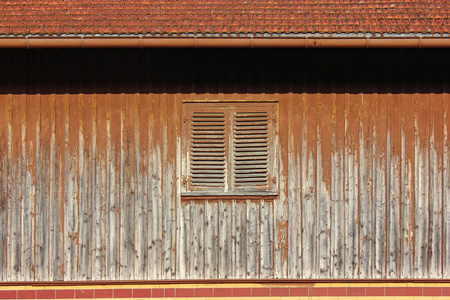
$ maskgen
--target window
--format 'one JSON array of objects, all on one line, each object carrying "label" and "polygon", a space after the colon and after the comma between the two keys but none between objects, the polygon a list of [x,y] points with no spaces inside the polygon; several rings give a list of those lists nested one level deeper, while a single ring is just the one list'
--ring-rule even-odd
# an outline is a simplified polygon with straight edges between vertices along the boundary
[{"label": "window", "polygon": [[228,196],[274,195],[277,191],[276,160],[276,145],[275,141],[277,129],[277,103],[183,103],[182,150],[182,186],[183,196],[207,195]]}]

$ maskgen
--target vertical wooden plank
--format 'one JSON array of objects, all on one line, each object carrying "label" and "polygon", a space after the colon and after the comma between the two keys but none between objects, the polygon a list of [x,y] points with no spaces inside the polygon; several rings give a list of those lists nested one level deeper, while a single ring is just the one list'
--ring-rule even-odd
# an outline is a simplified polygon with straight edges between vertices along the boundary
[{"label": "vertical wooden plank", "polygon": [[55,57],[54,64],[50,70],[54,72],[56,85],[56,93],[53,105],[54,113],[52,144],[54,148],[53,156],[51,159],[54,169],[52,168],[54,176],[52,182],[54,202],[53,209],[51,227],[53,231],[52,237],[50,245],[54,252],[53,262],[50,272],[50,278],[54,280],[64,280],[65,238],[65,222],[64,217],[65,187],[65,146],[66,148],[65,131],[66,116],[65,109],[65,99],[62,76],[62,69],[58,67],[58,73],[56,67],[63,63],[64,58],[60,53]]},{"label": "vertical wooden plank", "polygon": [[443,109],[443,96],[434,92],[435,90],[439,93],[442,88],[435,86],[441,82],[436,80],[437,84],[432,87],[430,98],[430,183],[429,218],[429,224],[428,251],[429,255],[428,264],[428,276],[431,278],[442,278],[442,251],[441,242],[443,238],[442,233],[443,220],[442,217],[443,213],[442,206],[443,197],[442,193],[443,183]]},{"label": "vertical wooden plank", "polygon": [[260,215],[259,217],[261,225],[260,226],[260,246],[261,250],[260,259],[260,271],[259,278],[273,278],[273,214],[273,202],[261,200],[260,203]]},{"label": "vertical wooden plank", "polygon": [[[51,170],[52,166],[50,163],[52,128],[53,114],[52,109],[53,95],[45,94],[41,92],[40,131],[40,153],[37,165],[37,172],[40,172],[40,179],[36,182],[36,186],[40,186],[37,190],[36,217],[36,281],[49,281],[49,268],[54,252],[50,252],[50,236],[51,234],[49,221],[53,212],[49,208],[52,206],[51,199],[52,190],[50,190]],[[40,72],[42,80],[42,87],[54,78],[49,77],[47,73],[42,70]],[[42,56],[42,65],[48,66],[48,57]]]},{"label": "vertical wooden plank", "polygon": [[91,253],[91,229],[92,225],[90,183],[91,185],[90,154],[90,145],[92,122],[92,99],[84,94],[85,85],[84,80],[90,76],[89,69],[84,68],[84,54],[75,60],[77,63],[73,72],[77,75],[75,84],[77,87],[79,95],[78,102],[78,108],[79,112],[78,119],[78,132],[79,136],[78,147],[78,203],[78,214],[79,218],[77,268],[78,280],[90,280],[92,271],[90,255]]},{"label": "vertical wooden plank", "polygon": [[313,94],[304,94],[303,103],[303,119],[305,123],[303,127],[302,158],[302,240],[303,278],[315,278],[316,273],[316,262],[315,255],[317,250],[316,237],[316,228],[317,224],[315,219],[316,213],[316,182],[317,134],[317,95]]},{"label": "vertical wooden plank", "polygon": [[22,210],[22,206],[23,198],[27,196],[22,192],[25,184],[24,180],[26,164],[24,163],[26,156],[26,146],[25,142],[26,132],[26,98],[25,91],[21,85],[23,78],[21,78],[21,73],[25,67],[24,62],[26,58],[18,54],[15,58],[13,62],[15,66],[13,74],[13,81],[12,112],[10,116],[12,127],[12,153],[11,157],[12,169],[12,183],[11,187],[12,191],[12,197],[8,204],[8,232],[10,233],[8,245],[8,262],[9,280],[12,281],[24,280],[22,270],[21,258],[23,249],[21,244]]},{"label": "vertical wooden plank", "polygon": [[386,159],[387,169],[387,198],[386,203],[387,229],[387,241],[386,274],[387,278],[398,278],[400,258],[399,254],[400,250],[400,230],[399,226],[400,222],[400,192],[401,172],[400,168],[401,152],[401,94],[394,94],[388,93],[388,124],[387,147],[388,150]]},{"label": "vertical wooden plank", "polygon": [[359,146],[360,158],[359,162],[360,168],[360,229],[359,239],[360,249],[359,255],[360,259],[360,278],[371,278],[372,272],[372,268],[371,259],[373,255],[372,250],[372,211],[372,192],[373,188],[372,181],[372,125],[373,116],[372,109],[372,96],[366,92],[367,88],[364,89],[365,94],[361,94],[360,119],[360,133]]},{"label": "vertical wooden plank", "polygon": [[332,175],[331,224],[331,239],[330,243],[331,251],[331,260],[330,265],[332,266],[331,277],[336,278],[344,278],[344,234],[345,218],[343,218],[344,212],[344,152],[345,146],[344,142],[345,132],[345,95],[334,86],[333,85],[331,126],[332,134],[332,160],[331,171]]},{"label": "vertical wooden plank", "polygon": [[163,142],[162,135],[162,114],[163,102],[161,99],[160,95],[154,95],[153,122],[153,133],[152,166],[152,172],[153,176],[151,204],[152,208],[151,219],[149,215],[149,220],[151,220],[151,232],[152,230],[151,245],[149,259],[151,263],[151,278],[160,279],[162,275],[161,265],[162,247],[162,193],[162,184],[161,180],[162,165],[161,158]]},{"label": "vertical wooden plank", "polygon": [[232,240],[231,234],[232,218],[233,214],[232,210],[232,206],[230,202],[226,200],[219,200],[219,255],[218,268],[219,278],[224,279],[232,277],[232,272],[233,268],[232,261],[231,245],[230,241]]},{"label": "vertical wooden plank", "polygon": [[205,248],[205,261],[204,270],[206,279],[211,279],[218,278],[218,257],[217,253],[218,245],[218,214],[219,216],[218,207],[218,203],[210,201],[205,203],[205,234],[204,238]]},{"label": "vertical wooden plank", "polygon": [[247,278],[259,278],[260,268],[260,219],[259,202],[247,200],[246,223],[246,238],[247,246],[246,244],[247,254]]},{"label": "vertical wooden plank", "polygon": [[160,159],[161,159],[161,173],[162,177],[161,196],[162,205],[161,206],[162,224],[161,265],[161,275],[163,279],[171,279],[173,274],[172,262],[173,254],[172,241],[174,241],[173,236],[173,202],[174,200],[172,191],[173,181],[171,177],[172,171],[172,139],[171,131],[173,128],[172,124],[173,116],[173,101],[169,101],[170,96],[167,92],[167,88],[169,76],[167,75],[170,73],[167,69],[163,67],[160,73],[162,81],[160,102],[162,102],[162,108],[161,112],[162,116],[162,121],[161,125],[162,129],[162,148]]},{"label": "vertical wooden plank", "polygon": [[[112,280],[118,280],[120,277],[120,226],[121,222],[120,205],[122,198],[122,172],[122,160],[123,130],[123,99],[121,95],[112,90],[113,84],[110,66],[115,65],[113,55],[117,52],[113,52],[105,57],[98,57],[97,60],[103,59],[104,68],[103,74],[100,67],[97,72],[104,79],[96,85],[101,83],[106,86],[106,90],[102,92],[104,95],[98,94],[95,109],[100,105],[105,105],[109,116],[106,123],[107,147],[107,161],[106,170],[108,175],[107,186],[108,195],[106,201],[107,214],[106,215],[106,224],[107,240],[106,245],[107,249],[106,258],[106,278]],[[114,74],[121,71],[114,70]],[[96,144],[96,138],[92,141]],[[106,100],[101,98],[106,96]]]},{"label": "vertical wooden plank", "polygon": [[[133,252],[132,258],[133,264],[131,270],[134,279],[142,279],[144,274],[146,274],[146,264],[144,252],[146,249],[146,233],[143,229],[146,221],[145,219],[144,200],[144,193],[142,185],[142,178],[140,172],[142,167],[141,163],[144,159],[140,155],[140,105],[139,82],[139,74],[140,58],[139,53],[134,50],[130,50],[133,52],[126,55],[126,70],[124,79],[127,83],[125,88],[125,92],[132,101],[128,109],[133,113],[133,117],[130,121],[133,125],[133,130],[128,133],[133,137],[128,150],[130,154],[132,168],[130,173],[132,186],[131,191],[133,205],[130,212],[134,219],[134,222],[131,233],[133,235],[133,243],[131,248]],[[129,102],[127,97],[127,105]]]},{"label": "vertical wooden plank", "polygon": [[[94,166],[93,183],[92,218],[92,280],[98,280],[108,278],[105,272],[106,243],[105,238],[109,239],[108,243],[111,247],[111,241],[117,241],[113,245],[117,246],[118,237],[113,236],[113,232],[106,231],[105,208],[107,207],[111,209],[107,197],[107,178],[108,174],[107,165],[107,161],[108,141],[110,132],[108,132],[108,114],[111,108],[111,86],[109,82],[109,74],[111,71],[109,64],[112,60],[111,53],[107,53],[98,57],[97,90],[92,107],[94,118],[93,150],[95,154]],[[113,257],[109,256],[106,259],[109,269],[109,278],[113,278],[112,274],[116,273],[116,280],[118,277],[118,265],[120,261],[120,256]],[[107,210],[114,215],[109,217],[109,221],[116,215],[114,210]],[[110,221],[108,230],[113,226]],[[113,268],[117,265],[117,269]],[[118,236],[121,237],[117,231]],[[113,251],[114,248],[109,250]]]},{"label": "vertical wooden plank", "polygon": [[128,85],[128,78],[133,77],[131,71],[132,61],[128,61],[129,56],[120,51],[119,58],[124,60],[123,71],[125,76],[121,79],[123,82],[122,92],[125,102],[124,109],[124,133],[122,149],[123,153],[122,169],[122,181],[123,197],[121,203],[121,230],[120,234],[121,238],[120,259],[120,279],[134,279],[134,265],[135,239],[134,233],[135,227],[135,203],[136,199],[135,176],[135,137],[136,99],[131,86]]},{"label": "vertical wooden plank", "polygon": [[415,200],[415,245],[414,278],[424,278],[428,277],[427,259],[428,247],[428,230],[429,218],[428,211],[429,189],[429,127],[429,119],[430,115],[429,104],[429,95],[423,91],[417,90],[415,96],[415,114],[416,122],[415,127],[416,137],[415,152],[416,161],[415,180],[416,191]]},{"label": "vertical wooden plank", "polygon": [[79,267],[78,271],[80,280],[88,280],[92,278],[91,251],[91,240],[92,236],[91,232],[92,226],[92,201],[97,201],[92,199],[92,169],[91,165],[92,159],[92,146],[93,104],[93,94],[84,94],[80,102],[80,111],[83,111],[80,115],[80,160],[79,164],[80,198],[80,230],[79,234],[80,238],[79,251]]},{"label": "vertical wooden plank", "polygon": [[8,242],[8,215],[10,190],[9,188],[11,179],[10,167],[11,163],[10,156],[10,144],[11,146],[10,132],[11,126],[10,111],[12,103],[11,91],[11,76],[7,73],[11,72],[11,67],[10,52],[1,52],[0,58],[3,62],[5,70],[0,75],[0,80],[4,86],[1,94],[0,95],[0,281],[4,282],[8,280],[7,264]]},{"label": "vertical wooden plank", "polygon": [[378,93],[377,86],[375,86],[375,92],[373,95],[373,106],[374,116],[373,143],[372,147],[373,159],[373,194],[372,217],[374,221],[372,230],[373,240],[372,274],[373,278],[383,278],[385,275],[385,242],[386,238],[385,231],[385,223],[386,217],[385,213],[386,203],[386,132],[386,118],[387,100],[385,95]]},{"label": "vertical wooden plank", "polygon": [[345,157],[344,161],[345,167],[345,231],[345,278],[359,278],[359,238],[358,234],[359,222],[359,152],[358,143],[359,145],[360,107],[360,95],[351,93],[347,90],[346,96],[345,113]]},{"label": "vertical wooden plank", "polygon": [[138,161],[138,175],[139,203],[136,203],[136,213],[138,216],[136,226],[136,240],[139,240],[139,246],[136,253],[135,276],[138,279],[147,279],[148,269],[148,245],[147,241],[148,229],[148,207],[149,193],[148,186],[149,164],[149,137],[148,133],[149,125],[149,116],[151,108],[149,98],[145,90],[145,85],[142,84],[145,78],[147,59],[143,52],[139,52],[140,61],[138,69],[139,69],[139,96],[137,110],[136,114],[139,114],[139,123],[137,124],[138,132],[136,138],[139,149],[136,155]]},{"label": "vertical wooden plank", "polygon": [[[176,268],[176,259],[175,255],[176,237],[176,219],[175,208],[176,199],[175,190],[176,192],[175,169],[176,164],[175,159],[175,139],[176,121],[177,119],[175,107],[175,98],[170,86],[165,88],[166,98],[166,118],[163,122],[164,126],[164,136],[165,146],[163,154],[165,168],[163,168],[163,174],[165,177],[163,181],[165,185],[163,189],[164,190],[163,199],[163,231],[164,235],[163,250],[163,269],[165,274],[165,278],[170,279],[175,278]],[[171,64],[172,67],[167,71],[168,73],[166,82],[176,82],[172,77],[177,72],[172,68],[174,64]]]},{"label": "vertical wooden plank", "polygon": [[303,102],[301,97],[297,94],[289,93],[289,113],[288,117],[289,131],[289,176],[288,203],[289,218],[288,223],[289,257],[288,278],[302,278],[302,263],[301,222],[301,179],[302,175],[301,156],[302,129],[303,125]]},{"label": "vertical wooden plank", "polygon": [[279,99],[278,111],[279,115],[278,125],[279,130],[278,135],[278,146],[276,155],[278,156],[279,182],[279,192],[277,201],[274,204],[274,278],[286,278],[288,274],[288,247],[289,243],[288,238],[288,222],[289,218],[288,205],[288,184],[289,180],[288,175],[288,165],[289,161],[288,150],[288,144],[289,140],[288,131],[288,120],[289,98],[289,94],[281,94],[275,93],[275,99]]},{"label": "vertical wooden plank", "polygon": [[[22,262],[22,280],[29,281],[34,281],[35,277],[35,247],[36,239],[39,234],[36,225],[40,226],[40,224],[36,224],[36,212],[37,198],[37,193],[40,194],[38,186],[36,184],[41,177],[41,173],[37,166],[37,160],[41,158],[39,156],[40,150],[40,124],[39,120],[40,116],[40,97],[39,93],[38,80],[29,78],[27,83],[26,92],[26,113],[25,117],[26,129],[26,157],[25,161],[26,165],[23,176],[25,181],[23,183],[22,225],[21,234],[22,252],[21,256]],[[28,76],[32,74],[38,74],[38,67],[31,54],[26,57]],[[39,241],[38,248],[43,242],[39,237]]]},{"label": "vertical wooden plank", "polygon": [[204,201],[191,201],[190,207],[191,211],[190,235],[190,248],[189,253],[190,271],[189,278],[195,279],[204,278],[204,258],[205,250],[204,252],[205,234],[204,230],[205,222],[205,205]]},{"label": "vertical wooden plank", "polygon": [[65,183],[66,187],[65,212],[66,249],[65,256],[65,280],[78,280],[78,267],[77,269],[78,259],[79,229],[79,167],[78,163],[79,157],[79,111],[79,90],[76,84],[77,77],[76,74],[77,62],[72,62],[66,71],[70,73],[65,99],[66,105],[66,141],[67,145],[66,152],[66,172]]},{"label": "vertical wooden plank", "polygon": [[400,277],[405,278],[413,278],[414,250],[414,225],[413,214],[415,199],[415,182],[414,177],[415,161],[414,148],[415,130],[414,126],[415,122],[414,113],[415,110],[414,95],[407,90],[404,83],[402,98],[402,134],[401,138],[402,142],[401,175],[402,180],[401,183],[401,233],[400,232],[401,239],[400,243],[401,247]]},{"label": "vertical wooden plank", "polygon": [[[246,262],[247,260],[246,221],[247,204],[246,201],[239,201],[233,200],[232,205],[232,209],[233,213],[232,218],[232,267],[233,265],[232,274],[232,278],[246,278],[247,274],[247,267]],[[221,238],[220,234],[218,238]],[[219,213],[220,216],[220,210]]]},{"label": "vertical wooden plank", "polygon": [[331,184],[331,107],[331,103],[327,95],[322,94],[320,90],[319,91],[317,102],[317,182],[316,191],[317,195],[316,212],[316,220],[317,224],[316,237],[317,241],[316,266],[317,269],[316,278],[330,278],[330,228]]},{"label": "vertical wooden plank", "polygon": [[443,154],[443,229],[443,245],[442,249],[443,253],[443,260],[442,264],[443,274],[443,278],[448,278],[450,275],[450,137],[450,110],[449,77],[444,77],[443,105],[444,121]]},{"label": "vertical wooden plank", "polygon": [[[80,159],[79,163],[80,199],[80,227],[79,234],[80,238],[79,251],[79,276],[80,280],[87,280],[92,279],[93,273],[93,261],[99,262],[92,258],[93,248],[92,241],[94,236],[92,230],[97,224],[94,226],[93,221],[93,207],[98,198],[94,198],[95,194],[95,185],[93,185],[96,171],[95,159],[97,156],[94,147],[94,141],[97,137],[96,132],[97,111],[93,109],[96,108],[95,88],[96,78],[96,55],[92,52],[85,52],[83,55],[82,67],[83,65],[81,80],[83,93],[80,103],[80,133],[80,147],[79,151]],[[96,269],[94,274],[104,273],[105,267],[100,261],[100,266],[95,266],[101,270]]]}]

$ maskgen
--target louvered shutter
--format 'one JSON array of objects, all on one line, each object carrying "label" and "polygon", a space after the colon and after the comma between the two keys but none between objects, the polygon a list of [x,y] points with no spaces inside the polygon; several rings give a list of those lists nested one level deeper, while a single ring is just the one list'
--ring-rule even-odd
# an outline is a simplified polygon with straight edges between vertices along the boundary
[{"label": "louvered shutter", "polygon": [[275,132],[275,103],[256,103],[252,104],[232,103],[184,103],[183,108],[183,160],[183,169],[182,173],[183,183],[183,192],[188,195],[250,195],[276,191],[276,177],[274,136]]},{"label": "louvered shutter", "polygon": [[251,109],[236,108],[233,122],[234,126],[233,135],[233,185],[235,190],[269,189],[269,126],[269,111],[265,110],[255,111]]}]

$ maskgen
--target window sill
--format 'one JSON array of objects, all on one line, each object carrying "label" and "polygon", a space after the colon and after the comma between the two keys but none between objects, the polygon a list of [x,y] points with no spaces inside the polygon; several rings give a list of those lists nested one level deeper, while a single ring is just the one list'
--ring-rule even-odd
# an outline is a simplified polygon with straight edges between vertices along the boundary
[{"label": "window sill", "polygon": [[254,200],[252,201],[260,200],[273,201],[278,197],[278,193],[268,192],[260,192],[256,191],[254,192],[227,193],[198,192],[190,192],[181,194],[181,200],[184,201],[198,200],[209,201],[217,201],[221,200],[228,201],[234,200],[238,201],[249,200]]}]

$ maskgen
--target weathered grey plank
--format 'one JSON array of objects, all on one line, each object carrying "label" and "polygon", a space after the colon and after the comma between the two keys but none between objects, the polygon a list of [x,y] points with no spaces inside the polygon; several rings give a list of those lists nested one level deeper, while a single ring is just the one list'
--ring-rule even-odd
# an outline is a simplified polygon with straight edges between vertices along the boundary
[{"label": "weathered grey plank", "polygon": [[442,216],[442,205],[443,197],[442,193],[443,175],[442,171],[443,155],[443,96],[432,93],[430,96],[430,177],[429,228],[428,249],[429,256],[428,261],[428,276],[431,278],[442,278],[442,247],[441,242],[443,237],[442,236],[443,221]]},{"label": "weathered grey plank", "polygon": [[[121,219],[120,212],[120,205],[122,198],[121,164],[122,142],[124,130],[124,122],[123,117],[124,105],[122,96],[108,94],[106,100],[101,100],[106,102],[107,112],[107,121],[106,125],[107,143],[106,155],[107,161],[106,169],[107,173],[107,190],[106,207],[107,211],[106,218],[106,250],[107,248],[105,267],[105,277],[112,280],[118,280],[120,277],[120,226]],[[111,78],[107,77],[107,90],[111,90]],[[108,63],[111,61],[107,59],[104,63]],[[96,139],[93,137],[93,143],[96,143]],[[102,133],[96,132],[96,136]],[[100,95],[96,95],[97,99],[100,97]],[[97,101],[97,108],[100,103]]]},{"label": "weathered grey plank", "polygon": [[[76,174],[74,168],[76,159],[72,154],[72,150],[75,150],[74,140],[75,136],[72,136],[70,130],[75,131],[75,123],[74,119],[78,120],[78,116],[74,113],[77,111],[77,106],[76,99],[71,100],[69,95],[65,93],[64,97],[65,127],[65,148],[64,155],[65,157],[64,172],[64,241],[65,248],[64,255],[64,280],[70,280],[76,277],[76,254],[77,248],[76,243],[77,215],[77,211],[74,207],[76,203],[76,199],[74,197],[75,182]],[[69,104],[72,102],[72,106]]]},{"label": "weathered grey plank", "polygon": [[111,108],[111,100],[109,94],[97,94],[94,103],[95,107],[93,108],[95,117],[94,126],[95,124],[95,132],[93,136],[93,150],[95,154],[95,173],[92,175],[95,177],[94,194],[92,202],[92,251],[93,255],[92,260],[92,280],[100,280],[106,278],[105,265],[106,235],[110,240],[115,238],[108,234],[106,228],[106,214],[105,210],[107,203],[107,178],[108,174],[107,165],[107,152],[108,130],[108,114]]},{"label": "weathered grey plank", "polygon": [[415,197],[414,174],[415,163],[414,150],[414,94],[402,94],[402,115],[401,156],[401,217],[401,228],[400,239],[401,247],[400,252],[401,262],[399,276],[403,278],[409,278],[413,277],[414,247],[413,243],[414,239],[414,222],[412,218],[414,206]]},{"label": "weathered grey plank", "polygon": [[148,159],[149,155],[148,148],[148,137],[149,115],[150,109],[147,95],[139,95],[138,102],[138,106],[136,106],[136,112],[139,116],[136,126],[137,130],[136,135],[136,146],[137,144],[136,158],[137,170],[136,175],[138,179],[138,194],[136,200],[135,212],[136,218],[135,230],[136,250],[135,259],[137,263],[135,265],[135,279],[146,279],[148,274],[147,239],[147,228],[148,218],[147,220],[148,202]]},{"label": "weathered grey plank", "polygon": [[316,237],[316,224],[315,220],[316,212],[316,150],[317,144],[316,140],[317,122],[317,100],[316,96],[304,95],[303,102],[304,111],[303,112],[303,119],[305,123],[303,127],[302,140],[302,242],[303,278],[314,278],[316,269],[315,256],[317,250]]},{"label": "weathered grey plank", "polygon": [[246,233],[247,265],[247,278],[259,278],[260,268],[260,239],[259,241],[260,233],[260,203],[255,201],[251,201],[247,200],[246,223]]},{"label": "weathered grey plank", "polygon": [[344,225],[345,218],[341,217],[344,215],[344,156],[345,110],[344,112],[345,104],[344,94],[340,93],[333,93],[332,98],[331,132],[332,138],[332,161],[331,168],[332,178],[331,213],[331,239],[330,243],[331,253],[330,252],[331,260],[330,264],[332,269],[331,274],[332,278],[344,278],[344,272]]},{"label": "weathered grey plank", "polygon": [[136,166],[135,161],[135,122],[136,114],[135,110],[136,100],[135,95],[131,94],[125,94],[124,97],[125,104],[123,113],[124,123],[124,130],[122,156],[122,182],[121,186],[123,190],[122,194],[120,215],[121,219],[120,234],[121,238],[120,257],[120,279],[134,279],[134,268],[135,238],[134,231],[135,217],[136,185],[135,170]]},{"label": "weathered grey plank", "polygon": [[400,168],[401,152],[401,95],[397,94],[388,94],[388,124],[387,147],[388,150],[386,159],[387,169],[387,226],[387,251],[386,274],[387,278],[397,278],[399,273],[400,231],[399,225],[400,223],[400,192],[401,172]]},{"label": "weathered grey plank", "polygon": [[448,88],[449,81],[448,77],[444,79],[444,85],[445,87],[443,95],[443,133],[443,226],[443,238],[442,243],[443,259],[442,263],[443,275],[442,273],[443,278],[448,278],[450,275],[450,96]]},{"label": "weathered grey plank", "polygon": [[288,223],[289,258],[288,277],[293,278],[300,278],[302,274],[301,231],[301,175],[301,149],[303,118],[303,102],[301,97],[290,93],[289,96],[289,113],[288,118],[289,130],[289,174],[288,203],[289,218]]},{"label": "weathered grey plank", "polygon": [[61,94],[55,95],[52,104],[54,110],[54,114],[52,128],[53,133],[52,138],[53,154],[52,152],[51,162],[54,167],[52,169],[53,176],[51,179],[51,187],[54,187],[52,195],[54,202],[50,202],[52,211],[50,225],[50,229],[52,233],[50,243],[50,249],[53,249],[53,264],[51,264],[49,271],[49,277],[54,280],[64,280],[64,260],[65,242],[63,226],[65,222],[63,216],[64,212],[65,180],[64,172],[65,168],[65,120],[66,116],[65,111],[65,96]]},{"label": "weathered grey plank", "polygon": [[372,98],[370,94],[362,94],[361,98],[360,115],[360,129],[359,146],[360,158],[359,162],[360,168],[360,210],[360,232],[359,241],[360,247],[359,251],[360,261],[360,278],[371,278],[372,264],[371,265],[372,249],[372,193],[373,189],[372,182],[372,131],[373,127],[372,102]]},{"label": "weathered grey plank", "polygon": [[[7,256],[8,250],[7,246],[8,226],[8,196],[9,191],[8,187],[11,180],[7,180],[10,178],[9,167],[10,164],[9,149],[11,142],[9,131],[11,121],[10,118],[10,106],[11,98],[10,94],[2,94],[0,97],[0,281],[7,281]],[[0,80],[9,88],[11,84],[10,80],[10,76],[7,76],[6,72],[2,72]],[[4,60],[7,64],[10,62],[8,55],[0,54],[0,59]]]},{"label": "weathered grey plank", "polygon": [[92,126],[92,117],[93,115],[91,99],[89,96],[81,95],[79,103],[79,111],[81,112],[79,115],[79,167],[78,177],[79,185],[79,216],[80,220],[79,231],[78,256],[78,280],[90,280],[92,271],[91,268],[91,261],[90,256],[91,246],[90,242],[91,238],[91,230],[92,226],[91,222],[92,218],[90,187],[91,180],[90,159],[90,144],[91,140],[90,133]]},{"label": "weathered grey plank", "polygon": [[201,201],[197,202],[195,201],[191,201],[190,206],[191,219],[190,227],[190,231],[191,237],[190,237],[189,266],[190,266],[189,275],[190,278],[204,278],[205,267],[204,266],[204,257],[205,251],[204,246],[205,230],[204,232],[205,222],[205,203]]},{"label": "weathered grey plank", "polygon": [[260,264],[259,278],[273,278],[273,251],[274,247],[273,232],[273,202],[269,201],[261,200],[259,204],[260,208],[260,259],[259,266]]},{"label": "weathered grey plank", "polygon": [[331,133],[330,129],[331,123],[331,105],[327,95],[319,94],[317,101],[317,178],[317,183],[316,190],[317,196],[316,211],[317,215],[316,220],[317,224],[316,237],[317,241],[316,266],[316,278],[330,278],[330,223],[331,187]]},{"label": "weathered grey plank", "polygon": [[[42,152],[40,135],[41,133],[41,105],[40,84],[36,83],[34,86],[28,85],[27,88],[27,142],[27,164],[26,187],[26,194],[24,198],[24,216],[23,218],[24,226],[22,230],[26,233],[24,239],[24,249],[22,259],[24,265],[27,273],[25,278],[35,281],[37,272],[42,273],[42,261],[43,255],[41,249],[46,247],[47,234],[48,230],[45,227],[48,220],[43,221],[40,217],[43,209],[45,217],[45,208],[43,208],[41,198],[41,182],[42,176],[41,155]],[[27,59],[27,66],[31,73],[38,74],[40,73],[39,65],[40,55],[36,57]]]},{"label": "weathered grey plank", "polygon": [[415,182],[416,189],[415,216],[415,250],[414,273],[414,278],[424,278],[428,277],[427,259],[428,259],[428,236],[429,214],[428,210],[429,198],[429,121],[430,114],[429,107],[429,96],[421,93],[415,93],[416,136],[415,155],[416,159]]},{"label": "weathered grey plank", "polygon": [[149,254],[151,278],[160,279],[162,274],[161,270],[162,240],[162,189],[161,174],[162,166],[161,157],[163,144],[162,137],[162,122],[161,115],[163,104],[159,95],[154,95],[153,106],[153,112],[154,110],[152,129],[153,137],[149,137],[152,139],[151,152],[152,177],[151,188],[151,199],[149,203],[149,209],[152,208],[149,212],[149,235],[151,231],[151,236],[149,239],[149,245],[150,249]]},{"label": "weathered grey plank", "polygon": [[373,236],[372,251],[373,255],[372,260],[372,278],[383,278],[385,275],[385,245],[386,237],[385,233],[386,211],[386,150],[386,122],[387,100],[384,94],[378,94],[376,90],[373,96],[374,125],[373,138],[373,188],[374,193],[372,210],[373,226],[372,232]]},{"label": "weathered grey plank", "polygon": [[218,219],[219,221],[218,203],[215,201],[207,201],[205,205],[204,244],[205,242],[204,249],[204,278],[211,279],[218,278]]},{"label": "weathered grey plank", "polygon": [[40,111],[40,100],[38,95],[27,95],[26,100],[26,113],[23,117],[23,121],[25,125],[24,131],[22,133],[23,141],[25,149],[22,168],[22,195],[21,238],[21,279],[27,281],[34,281],[35,262],[34,251],[36,232],[35,206],[36,204],[36,174],[36,155],[38,144],[36,144],[40,129],[37,122]]},{"label": "weathered grey plank", "polygon": [[21,210],[23,197],[22,192],[23,171],[22,164],[24,164],[25,154],[25,142],[24,140],[26,127],[25,123],[26,111],[26,97],[23,95],[13,95],[12,104],[12,151],[11,155],[12,169],[12,185],[11,200],[8,204],[8,224],[9,230],[8,255],[8,270],[9,272],[8,281],[16,281],[22,279],[21,268],[21,253],[22,249],[21,244]]},{"label": "weathered grey plank", "polygon": [[303,118],[304,122],[302,136],[302,223],[302,252],[303,278],[314,278],[315,264],[314,253],[316,248],[315,229],[315,203],[316,197],[315,193],[316,147],[316,114],[317,100],[306,95],[303,96]]},{"label": "weathered grey plank", "polygon": [[41,106],[39,119],[40,127],[40,136],[38,136],[40,145],[37,149],[39,149],[36,160],[36,230],[35,263],[36,267],[35,276],[36,281],[44,281],[48,280],[48,270],[50,261],[49,244],[49,220],[50,192],[49,188],[50,174],[50,147],[52,124],[51,118],[52,114],[52,107],[51,96],[47,96],[41,95]]},{"label": "weathered grey plank", "polygon": [[[283,151],[288,148],[289,135],[287,130],[280,130],[278,135],[277,152],[275,157],[278,157],[278,183],[279,189],[278,198],[274,206],[274,278],[286,278],[288,274],[288,250],[289,246],[288,235],[288,222],[289,218],[288,205],[288,161],[289,157],[287,151]],[[275,94],[275,99],[279,99],[278,111],[280,115],[287,116],[289,108],[289,95],[285,94]],[[288,128],[288,117],[278,119],[278,124],[279,128]]]},{"label": "weathered grey plank", "polygon": [[231,228],[233,212],[232,211],[232,204],[228,201],[219,200],[219,257],[218,268],[219,278],[231,278],[234,266],[232,266],[231,239]]},{"label": "weathered grey plank", "polygon": [[[232,233],[232,267],[233,265],[232,274],[233,278],[246,278],[247,272],[246,262],[247,258],[246,226],[246,212],[247,210],[245,201],[239,201],[233,200],[232,205],[232,209],[233,213],[232,218],[232,223],[233,225],[231,229]],[[219,239],[222,238],[219,233]],[[220,216],[220,210],[219,213]]]},{"label": "weathered grey plank", "polygon": [[346,93],[346,100],[345,109],[346,114],[345,118],[346,122],[345,126],[345,157],[344,161],[345,167],[345,191],[344,195],[345,201],[345,259],[344,263],[345,273],[345,278],[359,278],[359,229],[359,180],[358,176],[359,162],[359,155],[358,148],[359,140],[360,108],[359,110],[360,103],[359,94]]},{"label": "weathered grey plank", "polygon": [[166,176],[163,180],[164,184],[163,205],[163,230],[164,234],[163,245],[163,273],[166,279],[170,279],[174,278],[176,273],[176,267],[173,262],[175,261],[176,222],[175,207],[176,197],[175,193],[176,189],[175,174],[176,174],[175,169],[176,164],[175,157],[174,142],[176,123],[173,121],[177,119],[175,107],[174,94],[167,94],[167,111],[166,115],[167,119],[163,121],[164,130],[163,133],[166,148],[163,149],[168,153],[163,152],[163,176]]}]

